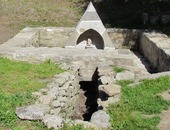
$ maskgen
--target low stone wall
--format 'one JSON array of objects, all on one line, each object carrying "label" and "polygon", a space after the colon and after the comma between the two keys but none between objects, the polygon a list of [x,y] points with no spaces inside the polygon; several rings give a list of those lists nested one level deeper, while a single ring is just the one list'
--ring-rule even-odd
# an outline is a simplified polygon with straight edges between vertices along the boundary
[{"label": "low stone wall", "polygon": [[27,27],[22,30],[11,39],[10,38],[7,42],[6,41],[4,45],[9,45],[9,47],[27,47],[34,46],[38,46],[39,42],[39,30],[37,28],[33,28]]},{"label": "low stone wall", "polygon": [[50,114],[53,115],[58,115],[65,119],[70,119],[74,114],[74,105],[78,97],[80,87],[79,82],[77,78],[74,73],[73,75],[68,72],[66,72],[55,76],[52,82],[53,83],[51,83],[47,85],[49,87],[46,89],[41,89],[40,91],[41,95],[38,100],[40,101],[37,103],[46,104],[50,106],[51,106]]},{"label": "low stone wall", "polygon": [[33,28],[27,27],[22,30],[16,35],[11,39],[6,42],[5,44],[10,46],[21,47],[32,47],[30,46],[39,47],[65,47],[66,43],[67,43],[68,39],[73,31],[74,29],[75,28],[59,27],[43,27]]},{"label": "low stone wall", "polygon": [[[68,39],[71,35],[75,28],[61,27],[43,27],[39,28],[38,27],[39,33],[39,46],[42,47],[65,47],[65,46],[68,41]],[[109,28],[107,31],[115,47],[118,48],[136,49],[138,49],[139,45],[139,36],[142,31],[140,30],[125,29]]]},{"label": "low stone wall", "polygon": [[[170,40],[166,35],[158,33],[142,33],[145,31],[141,30],[120,29],[113,28],[109,28],[111,29],[107,29],[107,31],[116,49],[119,48],[126,48],[130,49],[137,50],[140,48],[140,50],[144,55],[151,63],[153,67],[154,68],[159,71],[165,71],[170,70],[169,68],[170,64],[169,57],[169,48]],[[43,27],[33,28],[27,27],[22,30],[16,35],[11,39],[6,42],[6,43],[0,46],[11,51],[11,55],[13,52],[13,50],[10,50],[12,47],[17,49],[18,47],[22,48],[27,47],[57,47],[65,47],[70,35],[71,35],[75,28],[61,27]]]},{"label": "low stone wall", "polygon": [[[11,39],[6,42],[7,45],[18,47],[32,47],[30,46],[39,47],[65,47],[66,43],[67,43],[69,38],[73,32],[75,28],[71,27],[39,27],[35,28],[27,27],[22,30],[16,35]],[[124,29],[108,28],[107,31],[116,49],[117,48],[138,49],[139,45],[139,36],[142,31],[138,30]]]},{"label": "low stone wall", "polygon": [[36,120],[42,120],[47,127],[50,128],[57,128],[55,129],[62,127],[64,124],[66,119],[71,119],[74,114],[74,105],[78,97],[80,86],[79,87],[79,82],[75,74],[72,74],[68,72],[64,72],[64,73],[54,76],[53,81],[46,86],[48,87],[42,89],[37,92],[32,93],[32,95],[38,99],[36,103],[35,104],[24,107],[20,107],[16,109],[16,113],[21,119]]},{"label": "low stone wall", "polygon": [[137,50],[139,47],[140,35],[142,32],[142,30],[128,29],[111,28],[110,28],[108,29],[107,30],[107,31],[116,49],[117,48],[123,48]]},{"label": "low stone wall", "polygon": [[44,28],[39,28],[39,35],[40,33],[39,40],[39,46],[42,47],[65,47],[66,44],[68,40],[75,28],[63,27],[42,27]]},{"label": "low stone wall", "polygon": [[140,50],[143,54],[149,61],[152,64],[153,68],[159,72],[164,71],[169,71],[170,69],[170,38],[164,34],[156,33],[152,32],[154,33],[143,33],[141,37],[140,48]]}]

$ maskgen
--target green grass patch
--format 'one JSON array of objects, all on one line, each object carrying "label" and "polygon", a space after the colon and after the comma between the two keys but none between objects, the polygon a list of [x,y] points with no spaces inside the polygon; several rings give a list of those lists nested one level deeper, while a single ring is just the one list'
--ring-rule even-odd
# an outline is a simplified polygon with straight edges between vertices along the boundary
[{"label": "green grass patch", "polygon": [[[83,126],[82,125],[78,125],[70,126],[66,124],[65,124],[63,128],[59,129],[60,130],[85,130]],[[89,129],[87,130],[91,130],[93,129]]]},{"label": "green grass patch", "polygon": [[17,92],[30,92],[38,90],[44,86],[44,83],[38,81],[41,80],[46,79],[51,77],[56,74],[63,72],[57,65],[49,61],[47,61],[41,64],[31,64],[24,62],[14,62],[7,59],[1,58],[0,59],[0,92],[8,94],[13,94]]},{"label": "green grass patch", "polygon": [[[64,71],[58,67],[60,66],[49,61],[47,61],[41,64],[32,64],[24,62],[18,62],[10,61],[9,59],[1,58],[0,59],[0,126],[6,127],[10,127],[15,128],[14,126],[17,126],[17,121],[18,119],[16,115],[15,116],[15,111],[16,107],[29,104],[33,102],[34,100],[31,96],[31,92],[39,90],[41,88],[45,87],[46,83],[47,82],[42,82],[42,80],[50,79],[54,75],[62,72]],[[18,127],[18,128],[22,129],[25,127]]]},{"label": "green grass patch", "polygon": [[[160,77],[160,78],[152,80],[145,80],[139,85],[133,88],[127,85],[132,82],[127,81],[120,81],[119,83],[122,87],[122,97],[120,102],[116,104],[110,106],[108,111],[111,117],[110,121],[113,129],[116,130],[125,130],[123,129],[130,130],[134,130],[132,129],[139,130],[144,130],[142,129],[149,130],[154,130],[158,129],[156,127],[160,120],[161,119],[155,115],[162,112],[160,111],[167,109],[170,105],[170,101],[165,100],[160,96],[157,95],[162,92],[170,89],[170,77]],[[153,114],[156,116],[149,117],[145,117],[141,115],[145,114],[149,115]]]},{"label": "green grass patch", "polygon": [[117,73],[118,73],[126,71],[126,69],[121,67],[119,67],[115,65],[113,65],[113,70]]}]

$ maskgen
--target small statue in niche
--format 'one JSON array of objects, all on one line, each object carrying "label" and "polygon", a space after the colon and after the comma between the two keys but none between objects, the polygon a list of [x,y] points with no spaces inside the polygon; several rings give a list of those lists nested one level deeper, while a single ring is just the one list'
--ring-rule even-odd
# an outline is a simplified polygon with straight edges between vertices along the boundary
[{"label": "small statue in niche", "polygon": [[87,40],[87,46],[91,46],[92,45],[92,41],[89,37]]},{"label": "small statue in niche", "polygon": [[89,37],[87,40],[87,42],[85,48],[86,49],[93,49],[94,45],[93,47],[92,41]]}]

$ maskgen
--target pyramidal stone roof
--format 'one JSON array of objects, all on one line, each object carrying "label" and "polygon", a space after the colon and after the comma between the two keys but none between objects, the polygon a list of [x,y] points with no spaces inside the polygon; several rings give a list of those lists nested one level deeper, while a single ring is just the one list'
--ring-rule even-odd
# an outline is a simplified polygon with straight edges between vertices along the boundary
[{"label": "pyramidal stone roof", "polygon": [[114,48],[114,46],[106,30],[106,29],[103,24],[92,3],[93,2],[90,2],[85,12],[79,22],[75,30],[72,34],[67,43],[67,46],[75,46],[77,45],[77,41],[80,36],[81,35],[87,31],[89,30],[93,30],[100,34],[103,39],[104,43],[104,47],[110,47]]},{"label": "pyramidal stone roof", "polygon": [[76,28],[76,30],[80,33],[81,33],[85,30],[89,29],[90,28],[95,30],[99,33],[101,34],[106,30],[99,16],[96,11],[96,10],[93,5],[92,2],[90,2],[87,8],[87,9],[80,20]]},{"label": "pyramidal stone roof", "polygon": [[87,8],[87,9],[82,17],[80,21],[101,21],[101,20],[96,11],[91,1],[90,3]]}]

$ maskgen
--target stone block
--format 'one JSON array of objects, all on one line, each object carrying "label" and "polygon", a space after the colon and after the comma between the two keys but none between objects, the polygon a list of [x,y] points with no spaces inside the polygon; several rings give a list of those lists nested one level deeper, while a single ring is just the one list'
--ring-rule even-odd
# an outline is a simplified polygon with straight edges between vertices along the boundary
[{"label": "stone block", "polygon": [[47,93],[49,95],[55,98],[59,93],[59,91],[57,87],[54,87],[50,89]]},{"label": "stone block", "polygon": [[60,87],[64,85],[64,83],[68,80],[66,78],[62,77],[58,78],[53,79],[55,80],[55,84],[56,82],[59,86]]},{"label": "stone block", "polygon": [[52,102],[54,98],[54,96],[50,95],[42,95],[41,97],[40,95],[39,101],[43,104],[50,105]]},{"label": "stone block", "polygon": [[63,84],[62,89],[68,90],[66,89],[68,89],[71,82],[65,82],[67,83]]},{"label": "stone block", "polygon": [[55,76],[55,78],[66,78],[64,79],[69,80],[71,75],[69,72],[66,72],[62,73],[58,75]]},{"label": "stone block", "polygon": [[50,114],[54,115],[58,115],[60,113],[61,107],[59,107],[51,109]]},{"label": "stone block", "polygon": [[109,115],[104,111],[102,110],[98,110],[100,111],[96,111],[96,112],[92,114],[92,116],[90,120],[90,122],[96,125],[100,128],[105,128],[109,129],[110,127],[109,119],[110,119]]},{"label": "stone block", "polygon": [[38,91],[42,93],[42,94],[46,94],[48,91],[48,89],[47,88],[43,88]]},{"label": "stone block", "polygon": [[169,50],[170,46],[170,38],[164,34],[158,33],[143,33],[142,37],[141,35],[140,50],[143,54],[149,61],[154,69],[160,72],[163,71],[169,71],[170,69],[170,53],[169,53],[165,50]]},{"label": "stone block", "polygon": [[62,103],[66,103],[69,99],[66,97],[58,97],[57,100]]},{"label": "stone block", "polygon": [[38,97],[39,97],[43,94],[40,92],[32,92],[32,96],[37,98]]},{"label": "stone block", "polygon": [[107,110],[109,106],[109,104],[113,104],[118,102],[119,100],[120,102],[121,95],[117,95],[113,97],[107,97],[109,98],[105,101],[103,101],[99,98],[97,101],[99,109],[101,107],[104,109],[102,110]]},{"label": "stone block", "polygon": [[62,117],[55,115],[50,115],[48,114],[44,116],[43,119],[44,124],[49,128],[47,129],[53,128],[57,130],[58,129],[63,127],[63,121]]},{"label": "stone block", "polygon": [[60,101],[58,100],[54,100],[51,105],[53,108],[57,108],[62,107],[60,105]]},{"label": "stone block", "polygon": [[133,73],[129,71],[124,71],[126,72],[121,72],[116,74],[116,80],[134,80],[135,76],[134,73]]},{"label": "stone block", "polygon": [[64,97],[68,97],[66,96],[68,95],[65,89],[60,89],[59,92],[58,96]]},{"label": "stone block", "polygon": [[119,95],[121,92],[121,86],[113,84],[114,85],[100,85],[99,87],[99,91],[103,91],[104,92],[110,97],[117,95]]},{"label": "stone block", "polygon": [[20,107],[15,110],[17,111],[15,111],[17,115],[20,119],[35,120],[42,120],[43,116],[47,113],[49,112],[50,108],[48,105],[40,104],[35,104],[28,106],[24,107]]},{"label": "stone block", "polygon": [[103,76],[99,78],[100,83],[104,85],[109,84],[113,82],[111,78],[107,76]]},{"label": "stone block", "polygon": [[[85,121],[81,120],[76,120],[71,123],[74,125],[83,125],[84,128],[88,130],[90,129],[95,130],[100,130],[98,126],[90,122]],[[70,121],[69,122],[70,124]]]}]

